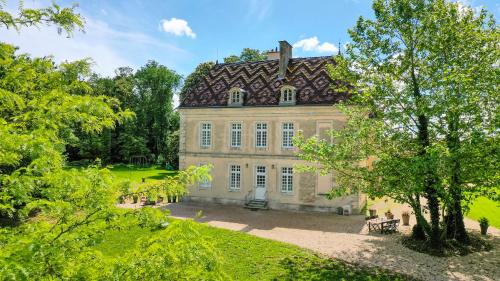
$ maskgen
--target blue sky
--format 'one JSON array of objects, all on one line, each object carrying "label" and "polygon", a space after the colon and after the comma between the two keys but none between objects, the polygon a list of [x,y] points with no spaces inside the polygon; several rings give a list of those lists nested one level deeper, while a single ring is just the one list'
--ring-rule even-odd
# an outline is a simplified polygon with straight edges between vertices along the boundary
[{"label": "blue sky", "polygon": [[[27,52],[37,56],[54,55],[56,61],[71,60],[90,57],[95,61],[95,71],[104,75],[112,75],[115,68],[121,66],[130,66],[136,69],[145,64],[147,60],[153,59],[183,75],[187,75],[201,62],[219,59],[232,54],[237,54],[245,47],[255,48],[265,50],[276,47],[278,40],[286,40],[295,46],[293,52],[294,57],[329,55],[336,52],[339,45],[349,41],[347,29],[353,26],[359,15],[372,17],[370,0],[293,1],[251,0],[230,0],[217,1],[213,0],[143,1],[118,1],[80,0],[78,10],[86,19],[85,33],[76,32],[72,38],[56,34],[54,27],[45,27],[25,29],[20,32],[1,30],[0,40],[20,46],[22,52]],[[500,5],[497,1],[477,0],[462,1],[475,7],[484,5],[498,17],[500,13]],[[43,6],[51,2],[26,0],[25,6]],[[7,6],[12,12],[17,5],[17,1],[7,0]],[[58,5],[71,5],[74,1],[57,0]]]}]

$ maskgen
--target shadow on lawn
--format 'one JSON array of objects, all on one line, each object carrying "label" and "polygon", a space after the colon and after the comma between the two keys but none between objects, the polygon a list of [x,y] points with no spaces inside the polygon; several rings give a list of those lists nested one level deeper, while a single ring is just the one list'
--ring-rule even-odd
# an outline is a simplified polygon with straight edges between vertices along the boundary
[{"label": "shadow on lawn", "polygon": [[330,280],[373,280],[415,280],[414,278],[402,275],[378,268],[368,268],[354,265],[341,261],[332,259],[312,258],[303,258],[294,256],[283,259],[280,263],[287,273],[274,278],[274,280]]},{"label": "shadow on lawn", "polygon": [[165,172],[161,172],[156,175],[154,175],[146,177],[147,179],[151,179],[160,180],[167,178],[165,177],[170,177],[175,175],[178,173],[175,171],[169,171]]}]

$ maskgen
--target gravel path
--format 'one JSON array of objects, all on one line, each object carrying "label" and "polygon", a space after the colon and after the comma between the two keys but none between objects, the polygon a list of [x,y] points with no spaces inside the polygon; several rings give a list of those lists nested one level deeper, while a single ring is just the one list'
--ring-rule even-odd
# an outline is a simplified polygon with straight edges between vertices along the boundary
[{"label": "gravel path", "polygon": [[[444,258],[434,257],[407,249],[400,242],[399,234],[389,235],[384,235],[368,233],[364,218],[360,216],[340,216],[331,214],[315,213],[302,213],[270,210],[266,211],[250,211],[237,206],[228,206],[187,203],[166,204],[174,217],[183,218],[194,218],[197,212],[202,210],[204,215],[199,221],[205,222],[213,226],[244,232],[257,236],[294,244],[317,252],[332,257],[369,266],[377,266],[408,274],[423,280],[500,280],[500,231],[491,227],[488,239],[496,245],[492,251],[471,254],[463,257],[454,257]],[[478,229],[477,223],[467,219],[466,224],[468,228]],[[409,232],[411,227],[400,227],[401,232]],[[400,217],[400,210],[392,210],[396,217]]]}]

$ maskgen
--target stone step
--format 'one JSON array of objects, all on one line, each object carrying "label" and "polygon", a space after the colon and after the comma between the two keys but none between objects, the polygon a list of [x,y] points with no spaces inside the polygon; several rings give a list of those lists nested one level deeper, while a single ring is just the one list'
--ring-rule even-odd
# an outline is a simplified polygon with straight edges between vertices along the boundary
[{"label": "stone step", "polygon": [[247,208],[253,210],[263,209],[268,210],[267,201],[263,200],[252,200],[245,204],[245,208]]}]

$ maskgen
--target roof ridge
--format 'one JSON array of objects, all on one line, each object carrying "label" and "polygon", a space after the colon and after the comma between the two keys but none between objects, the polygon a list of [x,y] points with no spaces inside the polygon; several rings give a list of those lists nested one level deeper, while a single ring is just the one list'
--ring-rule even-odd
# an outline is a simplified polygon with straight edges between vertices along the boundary
[{"label": "roof ridge", "polygon": [[[270,60],[266,59],[267,60],[251,61],[243,61],[237,62],[223,63],[219,63],[215,65],[219,67],[234,65],[240,65],[257,63],[261,63],[274,62],[279,61],[279,59],[274,59]],[[315,59],[322,59],[333,58],[333,56],[316,56],[312,57],[293,57],[289,60],[296,60]]]}]

